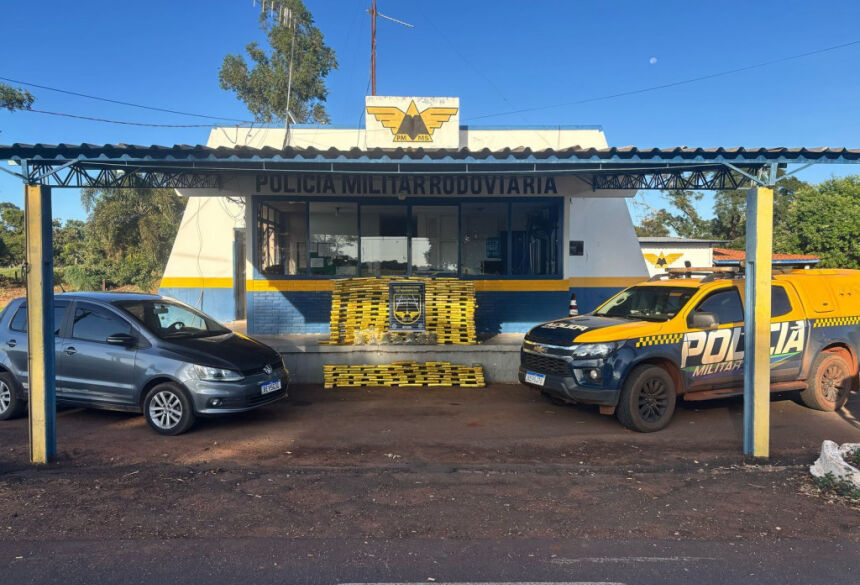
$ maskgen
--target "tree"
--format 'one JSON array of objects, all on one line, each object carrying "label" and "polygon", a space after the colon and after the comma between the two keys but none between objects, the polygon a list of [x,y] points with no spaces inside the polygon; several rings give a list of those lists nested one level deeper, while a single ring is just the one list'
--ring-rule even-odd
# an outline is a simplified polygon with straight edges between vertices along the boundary
[{"label": "tree", "polygon": [[860,176],[851,176],[839,179],[832,179],[815,186],[803,184],[792,193],[792,200],[785,211],[783,223],[775,228],[774,245],[776,252],[812,254],[822,257],[820,267],[843,268],[860,268],[860,240],[856,237],[860,229]]},{"label": "tree", "polygon": [[0,108],[4,108],[13,111],[19,109],[29,109],[34,101],[34,97],[28,91],[10,86],[0,82]]},{"label": "tree", "polygon": [[[66,270],[66,276],[74,287],[83,289],[100,287],[103,281],[115,285],[133,284],[147,290],[163,270],[170,253],[186,202],[171,189],[87,189],[82,192],[82,202],[89,215],[86,225],[81,229],[81,235],[86,242],[85,250],[77,252],[77,263]],[[74,225],[69,229],[77,229],[82,226]]]},{"label": "tree", "polygon": [[9,266],[19,265],[23,264],[25,254],[24,211],[11,202],[0,202],[0,263]]},{"label": "tree", "polygon": [[[283,122],[286,118],[286,111],[290,111],[298,122],[328,123],[329,119],[324,107],[328,92],[324,81],[329,72],[337,67],[334,51],[325,44],[321,31],[313,25],[313,18],[301,0],[283,0],[275,3],[275,13],[280,14],[282,7],[291,10],[297,26],[294,36],[292,28],[284,25],[267,11],[260,14],[260,28],[266,32],[270,48],[267,52],[254,41],[245,47],[252,64],[250,68],[243,55],[232,54],[225,57],[219,72],[221,89],[233,91],[246,106],[256,120],[262,123]],[[288,105],[287,100],[290,61],[293,39],[294,39],[292,86]]]},{"label": "tree", "polygon": [[[726,241],[726,246],[733,249],[743,249],[745,245],[746,231],[746,189],[715,191],[712,219],[703,219],[697,210],[696,203],[703,198],[703,193],[691,191],[672,191],[664,195],[670,208],[653,210],[642,219],[636,233],[641,236],[659,236],[673,233],[681,237],[721,240]],[[774,194],[774,226],[777,230],[785,223],[787,212],[798,190],[809,185],[793,177],[789,177],[778,182]]]}]

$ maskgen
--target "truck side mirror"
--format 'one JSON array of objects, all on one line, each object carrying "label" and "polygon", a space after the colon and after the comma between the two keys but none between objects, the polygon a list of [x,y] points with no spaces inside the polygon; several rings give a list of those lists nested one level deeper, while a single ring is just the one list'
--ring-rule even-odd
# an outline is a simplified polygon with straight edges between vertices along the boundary
[{"label": "truck side mirror", "polygon": [[716,328],[719,324],[719,319],[715,313],[707,312],[694,312],[691,316],[688,324],[691,328],[702,329],[711,329]]}]

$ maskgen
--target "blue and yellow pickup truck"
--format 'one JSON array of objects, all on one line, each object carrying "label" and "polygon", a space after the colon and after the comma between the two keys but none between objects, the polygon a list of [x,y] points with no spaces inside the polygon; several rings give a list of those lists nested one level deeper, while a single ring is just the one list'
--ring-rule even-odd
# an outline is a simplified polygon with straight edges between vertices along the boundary
[{"label": "blue and yellow pickup truck", "polygon": [[[533,328],[525,337],[521,353],[519,381],[561,401],[599,405],[602,414],[615,414],[621,423],[635,431],[650,432],[665,428],[673,414],[677,398],[700,400],[742,394],[744,353],[743,313],[744,275],[731,269],[673,269],[620,292],[590,314],[548,322]],[[802,402],[814,409],[831,411],[841,409],[858,383],[858,348],[860,344],[860,270],[816,270],[775,271],[771,289],[771,391],[799,390]]]}]

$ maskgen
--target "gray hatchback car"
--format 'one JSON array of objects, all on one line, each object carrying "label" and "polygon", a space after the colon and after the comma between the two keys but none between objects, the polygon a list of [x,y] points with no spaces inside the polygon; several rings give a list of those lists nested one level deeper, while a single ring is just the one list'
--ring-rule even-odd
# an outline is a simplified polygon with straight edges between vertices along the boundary
[{"label": "gray hatchback car", "polygon": [[[188,430],[198,416],[241,412],[271,403],[287,395],[289,376],[281,357],[275,350],[260,342],[227,329],[208,316],[180,302],[155,295],[120,293],[63,293],[54,296],[56,387],[57,403],[104,409],[142,412],[151,428],[160,434],[176,435]],[[12,418],[26,411],[28,379],[26,299],[20,298],[12,301],[0,314],[0,420]]]}]

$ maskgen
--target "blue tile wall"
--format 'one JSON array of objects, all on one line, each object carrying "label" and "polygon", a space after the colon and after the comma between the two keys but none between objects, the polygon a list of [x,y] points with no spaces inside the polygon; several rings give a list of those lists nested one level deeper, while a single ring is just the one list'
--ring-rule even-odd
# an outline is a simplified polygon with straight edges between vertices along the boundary
[{"label": "blue tile wall", "polygon": [[192,288],[166,287],[159,289],[159,294],[174,298],[200,310],[221,322],[227,322],[235,320],[235,299],[233,289],[223,288]]}]

